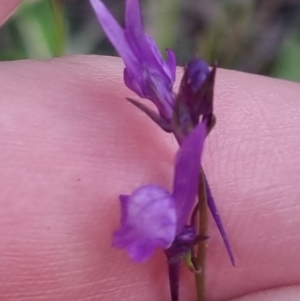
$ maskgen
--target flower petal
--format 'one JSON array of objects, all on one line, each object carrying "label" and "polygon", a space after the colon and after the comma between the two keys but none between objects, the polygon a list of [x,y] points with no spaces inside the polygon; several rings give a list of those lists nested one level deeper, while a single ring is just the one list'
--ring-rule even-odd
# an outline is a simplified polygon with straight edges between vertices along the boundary
[{"label": "flower petal", "polygon": [[99,0],[90,0],[98,19],[102,26],[106,34],[124,61],[126,68],[124,71],[124,80],[127,87],[137,93],[140,97],[147,98],[153,102],[157,107],[161,116],[169,123],[173,115],[174,97],[172,89],[175,77],[175,58],[170,51],[168,62],[164,61],[159,50],[154,41],[145,34],[142,22],[139,0],[126,0],[126,28],[124,29],[119,25],[103,3]]},{"label": "flower petal", "polygon": [[101,25],[105,33],[117,51],[124,61],[126,65],[132,68],[136,68],[137,61],[133,53],[125,36],[124,30],[118,23],[111,14],[104,4],[99,0],[89,0],[95,12],[99,22]]},{"label": "flower petal", "polygon": [[125,11],[126,34],[127,40],[129,43],[136,56],[141,59],[140,63],[147,63],[155,68],[162,70],[160,63],[153,52],[151,47],[149,47],[148,38],[145,33],[144,28],[142,22],[139,0],[126,0],[126,13]]},{"label": "flower petal", "polygon": [[138,38],[139,37],[145,38],[144,29],[142,21],[141,12],[140,7],[139,0],[126,0],[126,7],[125,18],[126,28],[131,32],[132,32],[134,36]]},{"label": "flower petal", "polygon": [[214,88],[216,72],[216,65],[214,65],[212,69],[196,94],[196,100],[194,104],[193,111],[194,115],[199,116],[199,115],[203,115],[203,117],[209,120],[212,118],[213,110],[213,100]]},{"label": "flower petal", "polygon": [[166,90],[166,86],[161,78],[159,73],[154,69],[148,69],[150,70],[140,68],[139,73],[140,74],[132,73],[132,70],[128,68],[124,68],[123,77],[126,86],[130,89],[136,93],[140,97],[149,99],[155,104],[157,108],[160,113],[161,117],[168,121],[172,118],[172,114],[173,110],[172,108],[173,100],[173,95],[172,90]]},{"label": "flower petal", "polygon": [[168,60],[170,59],[170,61],[166,62],[163,58],[159,49],[155,42],[150,36],[146,35],[148,46],[155,58],[157,63],[160,68],[160,72],[162,77],[166,82],[166,86],[172,87],[173,84],[175,80],[175,74],[176,62],[175,55],[171,50],[167,50]]},{"label": "flower petal", "polygon": [[[137,58],[139,58],[141,65],[146,63],[148,69],[155,69],[159,74],[159,80],[164,81],[166,86],[171,90],[175,79],[175,74],[169,66],[163,59],[159,49],[154,41],[147,35],[145,33],[142,21],[139,0],[126,0],[126,30],[125,34],[129,43]],[[175,56],[171,60],[174,65],[173,69],[175,68],[176,62],[174,62]]]},{"label": "flower petal", "polygon": [[188,77],[191,83],[191,89],[193,93],[196,93],[197,91],[201,86],[207,78],[209,74],[209,69],[207,64],[204,60],[195,59],[188,63],[188,64],[186,68],[186,72],[188,73]]},{"label": "flower petal", "polygon": [[174,82],[176,78],[176,58],[175,54],[172,50],[168,49],[166,49],[167,57],[167,64],[170,71],[171,77],[172,82]]},{"label": "flower petal", "polygon": [[143,84],[141,80],[136,75],[131,73],[126,67],[123,72],[123,77],[125,85],[130,89],[135,92],[138,96],[143,97],[145,97],[145,94],[143,90],[142,89]]},{"label": "flower petal", "polygon": [[209,121],[211,120],[213,113],[213,93],[215,78],[216,70],[216,66],[212,67],[212,71],[209,71],[208,65],[203,60],[195,59],[188,64],[185,69],[184,75],[181,81],[180,88],[177,99],[177,102],[180,102],[184,104],[189,112],[194,125],[198,124],[199,120],[199,116],[201,115]]},{"label": "flower petal", "polygon": [[177,233],[180,233],[186,223],[189,216],[193,208],[198,189],[200,165],[200,160],[206,135],[206,124],[202,122],[191,132],[183,142],[177,155],[173,188],[173,196],[175,201],[177,216]]},{"label": "flower petal", "polygon": [[126,248],[129,255],[133,261],[140,262],[144,261],[150,258],[156,248],[159,247],[165,249],[169,248],[175,238],[176,230],[176,213],[174,200],[170,194],[163,188],[157,185],[147,185],[139,188],[133,192],[131,196],[120,196],[122,213],[121,222],[121,226],[119,230],[115,231],[113,239],[113,246],[121,248]]}]

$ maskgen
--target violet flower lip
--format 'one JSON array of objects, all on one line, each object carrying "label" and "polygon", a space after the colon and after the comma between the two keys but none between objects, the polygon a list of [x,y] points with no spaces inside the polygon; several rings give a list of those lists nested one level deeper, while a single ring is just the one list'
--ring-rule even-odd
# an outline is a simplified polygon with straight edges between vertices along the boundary
[{"label": "violet flower lip", "polygon": [[113,245],[120,248],[125,248],[133,261],[142,262],[149,259],[152,255],[155,249],[159,247],[166,250],[171,246],[175,239],[180,237],[193,209],[198,189],[199,180],[198,175],[201,164],[200,160],[206,135],[206,123],[200,123],[184,141],[178,152],[176,157],[175,172],[173,183],[173,190],[172,194],[168,193],[164,188],[158,185],[145,185],[137,189],[130,195],[120,195],[121,209],[121,228],[114,233],[113,241]]}]

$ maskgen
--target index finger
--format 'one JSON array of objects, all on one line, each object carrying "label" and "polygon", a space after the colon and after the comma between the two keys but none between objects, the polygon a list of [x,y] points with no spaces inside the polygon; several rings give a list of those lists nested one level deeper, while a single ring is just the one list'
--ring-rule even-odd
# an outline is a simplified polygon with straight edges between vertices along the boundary
[{"label": "index finger", "polygon": [[[169,296],[165,259],[160,251],[147,264],[132,264],[125,252],[111,247],[111,235],[119,223],[119,204],[117,198],[120,193],[129,193],[142,184],[154,183],[171,187],[174,156],[177,147],[171,136],[164,133],[124,98],[133,95],[124,85],[122,79],[123,63],[117,59],[93,56],[80,56],[47,61],[25,61],[1,63],[0,73],[1,91],[0,129],[1,145],[0,157],[1,217],[0,295],[7,300],[80,300],[131,300],[137,297],[146,301]],[[225,300],[259,290],[286,285],[299,284],[300,272],[297,264],[300,260],[299,220],[300,128],[300,86],[294,83],[220,69],[217,74],[215,101],[217,126],[210,136],[204,151],[204,166],[236,257],[237,266],[232,268],[216,227],[211,225],[208,244],[207,283],[208,300]],[[181,295],[183,299],[194,300],[193,275],[188,272],[181,279]]]}]

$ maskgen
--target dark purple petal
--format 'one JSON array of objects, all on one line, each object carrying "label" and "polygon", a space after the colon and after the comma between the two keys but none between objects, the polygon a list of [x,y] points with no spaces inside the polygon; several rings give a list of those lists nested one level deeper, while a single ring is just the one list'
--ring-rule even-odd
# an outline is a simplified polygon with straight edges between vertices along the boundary
[{"label": "dark purple petal", "polygon": [[211,190],[208,183],[207,179],[205,177],[205,183],[207,196],[207,200],[208,206],[214,219],[217,226],[221,235],[228,253],[231,261],[232,265],[235,266],[235,261],[233,253],[224,227],[220,216],[217,209],[215,202],[212,195]]},{"label": "dark purple petal", "polygon": [[199,89],[196,93],[195,98],[196,100],[193,106],[193,112],[195,116],[197,116],[201,115],[205,118],[209,120],[211,120],[213,113],[213,101],[214,87],[216,71],[216,65],[214,65],[208,76]]},{"label": "dark purple petal", "polygon": [[212,71],[209,71],[208,65],[202,60],[195,59],[186,66],[185,71],[183,77],[181,81],[179,92],[176,100],[177,106],[185,108],[184,111],[187,111],[190,116],[194,126],[199,123],[199,117],[202,115],[208,122],[211,120],[213,113],[213,93],[215,78],[216,70],[216,66],[213,67]]},{"label": "dark purple petal", "polygon": [[170,194],[163,188],[157,185],[147,185],[139,188],[133,192],[131,196],[120,196],[122,214],[121,221],[121,226],[119,230],[115,231],[113,239],[113,246],[121,248],[125,248],[133,261],[140,262],[144,261],[150,258],[156,248],[159,247],[165,249],[170,247],[175,238],[176,230],[176,213],[174,200]]},{"label": "dark purple petal", "polygon": [[207,78],[209,74],[209,69],[207,63],[202,60],[196,59],[188,63],[188,64],[186,68],[187,75],[191,85],[191,92],[196,93],[197,91],[201,86]]},{"label": "dark purple petal", "polygon": [[173,196],[175,201],[177,216],[177,235],[181,232],[186,223],[189,216],[194,206],[195,201],[198,189],[200,165],[200,161],[204,142],[206,135],[206,123],[200,123],[184,140],[178,152],[176,159],[175,173],[173,187]]}]

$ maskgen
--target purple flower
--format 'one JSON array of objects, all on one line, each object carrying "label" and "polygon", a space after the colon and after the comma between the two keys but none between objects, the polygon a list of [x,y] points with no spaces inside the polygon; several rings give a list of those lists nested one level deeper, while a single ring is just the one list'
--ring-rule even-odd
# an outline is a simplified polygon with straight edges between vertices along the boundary
[{"label": "purple flower", "polygon": [[178,97],[182,97],[182,99],[186,105],[190,108],[190,113],[196,125],[198,122],[200,114],[205,118],[211,118],[213,111],[213,92],[215,79],[216,69],[215,65],[210,72],[207,64],[203,60],[195,59],[186,66],[184,75],[182,79],[179,93]]},{"label": "purple flower", "polygon": [[203,60],[195,59],[188,63],[181,81],[179,92],[176,97],[175,103],[176,102],[174,115],[175,117],[174,130],[179,138],[185,137],[187,133],[199,123],[200,116],[207,121],[209,129],[214,125],[210,121],[214,121],[213,112],[213,93],[216,70],[216,65],[210,72],[208,65]]},{"label": "purple flower", "polygon": [[167,122],[171,120],[173,112],[174,98],[172,90],[175,79],[175,70],[176,66],[175,55],[171,50],[166,50],[168,61],[164,61],[156,45],[152,39],[145,34],[141,18],[140,6],[138,0],[126,0],[125,29],[121,27],[113,17],[104,4],[99,0],[90,0],[98,19],[101,24],[104,31],[124,61],[126,67],[124,70],[124,81],[128,88],[132,90],[141,97],[149,99],[156,105],[162,118]]},{"label": "purple flower", "polygon": [[183,142],[176,156],[175,172],[173,184],[173,191],[170,195],[163,187],[156,185],[146,185],[137,189],[130,195],[124,195],[120,196],[121,208],[122,212],[121,219],[121,228],[114,233],[113,245],[120,248],[126,248],[129,255],[134,261],[139,262],[144,261],[150,258],[156,248],[169,249],[175,241],[182,244],[185,242],[190,243],[195,238],[190,239],[190,231],[185,227],[187,223],[195,203],[198,187],[198,177],[200,166],[200,160],[206,135],[206,123],[200,123],[187,137]]}]

